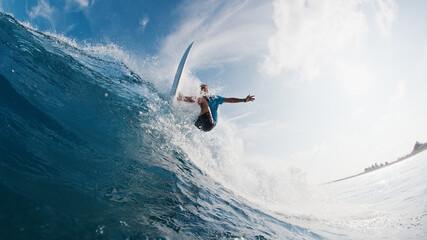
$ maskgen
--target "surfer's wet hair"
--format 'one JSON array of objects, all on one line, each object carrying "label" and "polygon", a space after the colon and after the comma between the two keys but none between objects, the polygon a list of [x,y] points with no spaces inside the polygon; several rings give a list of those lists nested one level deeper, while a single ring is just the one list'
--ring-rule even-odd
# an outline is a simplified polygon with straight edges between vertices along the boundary
[{"label": "surfer's wet hair", "polygon": [[201,84],[200,87],[202,91],[206,86],[207,88],[207,85],[205,84]]}]

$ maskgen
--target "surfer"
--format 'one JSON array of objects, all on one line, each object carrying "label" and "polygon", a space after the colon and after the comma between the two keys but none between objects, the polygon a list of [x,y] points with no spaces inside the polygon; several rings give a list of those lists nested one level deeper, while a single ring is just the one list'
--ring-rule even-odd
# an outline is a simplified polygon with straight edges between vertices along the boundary
[{"label": "surfer", "polygon": [[213,129],[216,125],[217,121],[217,115],[218,105],[225,103],[223,102],[230,103],[250,102],[255,100],[254,96],[249,95],[245,98],[242,99],[238,98],[225,98],[221,96],[215,95],[210,95],[208,87],[206,84],[201,84],[201,97],[194,97],[182,96],[180,93],[177,98],[178,101],[183,101],[192,103],[197,102],[201,109],[200,114],[198,118],[195,123],[195,126],[199,129],[203,131],[209,131]]}]

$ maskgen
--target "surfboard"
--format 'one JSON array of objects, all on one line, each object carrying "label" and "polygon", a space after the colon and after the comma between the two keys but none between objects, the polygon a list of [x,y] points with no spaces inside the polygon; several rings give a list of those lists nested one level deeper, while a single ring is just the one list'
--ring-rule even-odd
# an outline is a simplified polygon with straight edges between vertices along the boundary
[{"label": "surfboard", "polygon": [[176,99],[177,92],[181,78],[182,72],[184,68],[190,50],[194,43],[194,40],[187,48],[182,57],[177,69],[172,87],[171,89],[170,96],[172,100]]}]

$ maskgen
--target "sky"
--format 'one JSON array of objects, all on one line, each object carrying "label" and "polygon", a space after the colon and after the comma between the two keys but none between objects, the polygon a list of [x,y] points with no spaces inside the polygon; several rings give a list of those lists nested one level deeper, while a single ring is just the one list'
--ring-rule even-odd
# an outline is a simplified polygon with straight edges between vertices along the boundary
[{"label": "sky", "polygon": [[[313,182],[324,182],[358,173],[374,163],[390,162],[410,152],[416,141],[427,142],[427,114],[424,106],[427,101],[427,14],[427,1],[371,0],[238,0],[183,0],[179,1],[157,0],[120,1],[104,0],[0,0],[0,10],[11,14],[20,21],[27,22],[41,30],[63,35],[80,43],[101,44],[114,44],[138,59],[154,59],[163,71],[142,76],[154,79],[159,88],[171,83],[177,63],[188,44],[195,41],[186,66],[188,72],[183,75],[187,78],[195,77],[208,85],[215,92],[226,97],[244,97],[250,93],[256,96],[256,102],[238,106],[222,105],[220,121],[236,126],[239,139],[243,140],[245,157],[253,161],[281,163],[302,169]],[[194,82],[189,82],[186,86],[194,88]]]}]

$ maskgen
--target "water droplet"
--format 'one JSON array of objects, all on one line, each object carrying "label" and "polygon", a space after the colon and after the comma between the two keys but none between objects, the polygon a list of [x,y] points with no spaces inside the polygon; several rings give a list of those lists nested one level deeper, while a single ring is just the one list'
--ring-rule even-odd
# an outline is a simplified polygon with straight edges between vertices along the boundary
[{"label": "water droplet", "polygon": [[119,224],[125,227],[129,227],[129,226],[125,221],[121,221],[120,219]]},{"label": "water droplet", "polygon": [[96,233],[101,235],[105,234],[104,233],[105,226],[101,225],[98,225],[97,230],[96,228]]}]

